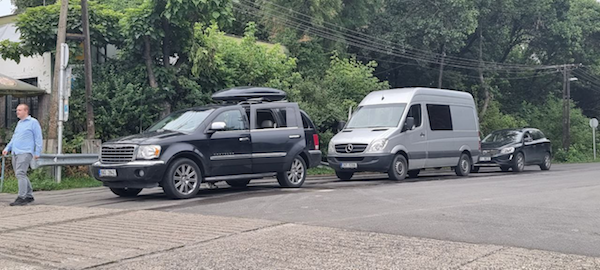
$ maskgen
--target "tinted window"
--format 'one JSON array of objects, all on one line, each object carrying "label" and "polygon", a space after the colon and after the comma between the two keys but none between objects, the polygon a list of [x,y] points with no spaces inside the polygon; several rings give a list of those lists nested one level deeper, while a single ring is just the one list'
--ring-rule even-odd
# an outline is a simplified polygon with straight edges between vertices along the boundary
[{"label": "tinted window", "polygon": [[450,106],[446,105],[439,105],[427,104],[427,109],[429,117],[430,126],[432,131],[441,130],[453,130],[452,119],[450,111]]},{"label": "tinted window", "polygon": [[272,128],[276,128],[277,126],[277,122],[275,117],[271,109],[257,109],[256,112],[256,125],[258,129]]},{"label": "tinted window", "polygon": [[301,113],[301,116],[304,129],[313,129],[312,123],[311,122],[308,118],[304,113]]},{"label": "tinted window", "polygon": [[239,110],[230,110],[221,113],[212,121],[215,122],[225,122],[226,126],[225,125],[225,130],[243,130],[248,129],[245,118]]},{"label": "tinted window", "polygon": [[420,127],[422,123],[421,110],[421,105],[419,104],[415,104],[410,107],[407,117],[413,117],[414,119],[414,128],[419,127]]},{"label": "tinted window", "polygon": [[540,131],[532,131],[533,139],[534,140],[539,140],[544,138],[545,137],[543,133]]}]

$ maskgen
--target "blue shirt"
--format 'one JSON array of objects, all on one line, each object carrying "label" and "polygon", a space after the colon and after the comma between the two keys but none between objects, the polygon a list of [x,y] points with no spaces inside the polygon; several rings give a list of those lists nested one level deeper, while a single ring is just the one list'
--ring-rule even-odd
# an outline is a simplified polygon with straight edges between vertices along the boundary
[{"label": "blue shirt", "polygon": [[13,135],[11,141],[7,145],[5,149],[6,151],[10,151],[14,154],[19,154],[30,153],[34,156],[40,156],[42,149],[42,132],[41,127],[38,121],[30,116],[19,121],[16,127]]}]

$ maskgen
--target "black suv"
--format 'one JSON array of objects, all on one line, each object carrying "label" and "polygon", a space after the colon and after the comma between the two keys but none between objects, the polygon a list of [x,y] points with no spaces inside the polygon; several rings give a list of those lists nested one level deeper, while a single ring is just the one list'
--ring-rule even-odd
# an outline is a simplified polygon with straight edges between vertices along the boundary
[{"label": "black suv", "polygon": [[239,87],[216,92],[212,98],[225,104],[191,108],[175,112],[158,122],[142,133],[113,140],[103,144],[99,161],[92,165],[93,176],[119,196],[135,196],[144,188],[161,186],[168,197],[175,198],[190,198],[197,194],[202,182],[213,183],[224,180],[232,187],[244,187],[253,179],[275,176],[282,187],[301,187],[305,180],[307,169],[319,165],[321,158],[318,135],[313,123],[305,112],[300,110],[297,103],[283,101],[286,96],[284,91],[270,88],[254,87]]}]

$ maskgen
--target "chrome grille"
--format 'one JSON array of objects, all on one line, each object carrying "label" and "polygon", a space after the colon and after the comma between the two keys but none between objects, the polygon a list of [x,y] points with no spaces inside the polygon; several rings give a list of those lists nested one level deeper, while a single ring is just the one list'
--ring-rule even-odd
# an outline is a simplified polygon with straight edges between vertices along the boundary
[{"label": "chrome grille", "polygon": [[114,163],[112,164],[120,163],[124,163],[129,162],[134,160],[135,149],[135,145],[103,145],[101,152],[101,157],[100,159],[102,163]]},{"label": "chrome grille", "polygon": [[337,153],[360,153],[364,152],[367,146],[367,144],[336,144],[335,147]]},{"label": "chrome grille", "polygon": [[482,154],[486,156],[493,156],[499,154],[500,151],[496,149],[491,149],[493,150],[482,150]]}]

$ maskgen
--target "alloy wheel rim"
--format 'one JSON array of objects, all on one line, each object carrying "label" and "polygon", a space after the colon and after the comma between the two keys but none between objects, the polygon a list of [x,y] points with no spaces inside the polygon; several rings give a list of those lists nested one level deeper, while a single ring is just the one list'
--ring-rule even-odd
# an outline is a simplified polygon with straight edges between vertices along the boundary
[{"label": "alloy wheel rim", "polygon": [[517,165],[520,171],[521,170],[524,168],[524,159],[522,154],[519,154],[517,157]]},{"label": "alloy wheel rim", "polygon": [[549,154],[546,154],[545,157],[544,161],[545,163],[545,167],[548,168],[550,167],[550,158]]},{"label": "alloy wheel rim", "polygon": [[467,160],[466,159],[462,159],[461,162],[461,169],[464,173],[465,172],[468,170],[469,164]]},{"label": "alloy wheel rim", "polygon": [[295,159],[292,164],[290,171],[288,171],[287,175],[290,182],[296,184],[300,182],[301,182],[304,177],[305,172],[304,171],[304,167],[302,163],[299,159]]},{"label": "alloy wheel rim", "polygon": [[175,187],[180,194],[187,195],[191,194],[196,188],[198,184],[198,175],[195,169],[191,165],[187,164],[182,164],[176,168],[175,173],[174,171],[173,179]]}]

